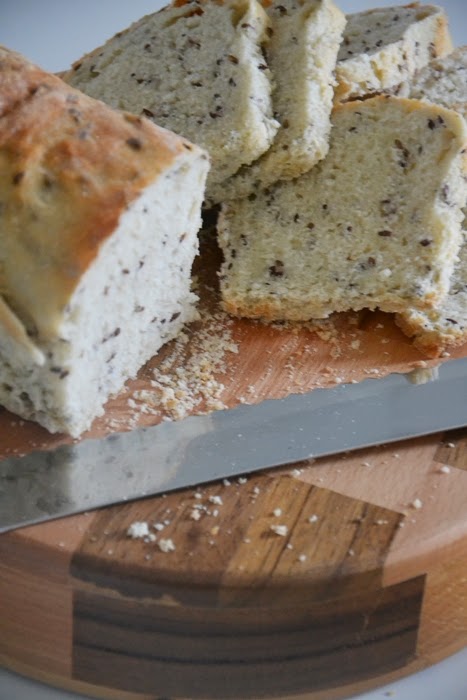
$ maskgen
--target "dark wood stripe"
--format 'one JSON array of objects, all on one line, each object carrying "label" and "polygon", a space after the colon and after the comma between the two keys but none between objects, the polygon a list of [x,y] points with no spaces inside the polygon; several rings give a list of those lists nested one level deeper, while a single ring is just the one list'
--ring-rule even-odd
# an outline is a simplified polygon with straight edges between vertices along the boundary
[{"label": "dark wood stripe", "polygon": [[[146,551],[156,552],[156,547],[128,541],[124,533],[134,517],[133,505],[104,512],[93,522],[93,530],[73,558],[74,594],[73,679],[120,690],[176,697],[251,697],[274,696],[330,688],[360,680],[401,667],[414,657],[424,585],[422,577],[383,589],[381,570],[402,516],[397,513],[283,476],[269,481],[257,475],[243,488],[212,485],[203,490],[203,502],[215,495],[223,496],[220,547],[212,546],[213,517],[194,522],[187,516],[194,503],[192,494],[177,494],[138,505],[139,517],[153,522],[169,511],[172,515],[166,534],[178,544],[172,555],[156,554],[150,564],[143,559]],[[271,532],[271,524],[280,523],[288,525],[285,538]],[[272,515],[280,507],[280,518]],[[300,553],[306,553],[305,561],[299,559]]]},{"label": "dark wood stripe", "polygon": [[324,605],[303,609],[281,610],[277,620],[269,611],[212,610],[200,610],[134,602],[102,594],[98,598],[90,592],[76,592],[73,650],[73,679],[120,690],[177,697],[212,698],[277,696],[334,687],[391,671],[405,664],[414,657],[425,578],[420,577],[381,591],[371,599],[367,596],[347,601],[349,610],[335,612],[332,605]]}]

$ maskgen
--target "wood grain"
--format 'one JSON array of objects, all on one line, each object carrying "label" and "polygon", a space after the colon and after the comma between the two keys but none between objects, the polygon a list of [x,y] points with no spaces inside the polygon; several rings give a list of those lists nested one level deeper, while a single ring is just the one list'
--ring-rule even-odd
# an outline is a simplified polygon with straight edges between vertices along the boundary
[{"label": "wood grain", "polygon": [[[9,533],[0,537],[0,662],[27,675],[93,695],[120,700],[255,698],[279,697],[285,700],[337,700],[424,668],[467,644],[467,430],[463,430],[303,463],[250,476],[245,483],[217,483],[113,507]],[[198,270],[203,312],[183,349],[170,346],[147,364],[121,395],[109,402],[105,416],[94,424],[91,436],[156,423],[170,415],[170,408],[157,403],[153,371],[172,358],[172,373],[200,351],[199,337],[208,337],[226,346],[222,361],[213,364],[207,375],[224,385],[220,400],[228,407],[331,385],[410,370],[426,360],[402,335],[388,315],[367,313],[342,315],[316,327],[258,323],[226,318],[219,310],[215,279],[220,254],[207,239]],[[67,440],[0,411],[0,457],[53,446]],[[162,525],[162,530],[151,529],[158,541],[130,540],[126,530],[135,520]],[[157,546],[161,538],[173,540],[175,551],[164,553]],[[131,400],[141,409],[140,391],[147,392],[148,411],[131,409]],[[208,398],[202,395],[193,412],[206,411]],[[465,356],[467,348],[458,348],[456,356]]]},{"label": "wood grain", "polygon": [[212,610],[157,606],[114,599],[109,595],[97,596],[96,591],[81,592],[76,599],[76,629],[74,643],[74,672],[79,679],[97,685],[107,685],[109,677],[118,689],[169,696],[220,697],[259,697],[279,697],[285,692],[303,692],[355,681],[381,671],[391,671],[414,657],[420,605],[423,592],[423,578],[385,589],[377,600],[362,595],[350,601],[348,609],[339,608],[339,622],[327,606],[293,607],[293,598],[278,617],[260,608],[252,611]]}]

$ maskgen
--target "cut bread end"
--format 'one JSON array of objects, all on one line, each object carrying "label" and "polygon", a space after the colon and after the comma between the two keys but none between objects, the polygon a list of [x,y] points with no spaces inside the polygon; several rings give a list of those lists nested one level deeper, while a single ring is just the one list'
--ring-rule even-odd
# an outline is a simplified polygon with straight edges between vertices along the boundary
[{"label": "cut bread end", "polygon": [[61,432],[77,437],[90,427],[95,417],[102,414],[107,400],[121,390],[126,380],[134,376],[143,364],[180,331],[184,324],[196,318],[196,297],[191,291],[191,267],[198,248],[197,232],[200,225],[200,212],[207,170],[207,160],[188,156],[178,159],[174,166],[147,187],[122,215],[117,229],[102,245],[95,260],[84,275],[68,303],[54,337],[35,336],[33,353],[25,357],[26,348],[19,352],[23,338],[5,332],[5,315],[0,313],[0,403],[15,414],[37,422],[51,432]]}]

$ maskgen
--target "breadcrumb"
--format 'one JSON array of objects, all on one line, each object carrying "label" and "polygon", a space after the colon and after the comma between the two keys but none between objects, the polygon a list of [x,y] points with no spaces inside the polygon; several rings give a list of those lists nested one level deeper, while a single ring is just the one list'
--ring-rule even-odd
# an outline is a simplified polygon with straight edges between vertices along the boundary
[{"label": "breadcrumb", "polygon": [[285,537],[288,533],[288,527],[285,525],[281,524],[275,525],[274,524],[270,526],[270,530],[277,534],[277,535]]},{"label": "breadcrumb", "polygon": [[127,532],[127,536],[133,539],[141,539],[149,536],[150,532],[147,522],[135,521],[128,527]]},{"label": "breadcrumb", "polygon": [[173,543],[172,539],[161,539],[158,543],[159,548],[162,552],[167,553],[175,551],[176,548],[174,543]]}]

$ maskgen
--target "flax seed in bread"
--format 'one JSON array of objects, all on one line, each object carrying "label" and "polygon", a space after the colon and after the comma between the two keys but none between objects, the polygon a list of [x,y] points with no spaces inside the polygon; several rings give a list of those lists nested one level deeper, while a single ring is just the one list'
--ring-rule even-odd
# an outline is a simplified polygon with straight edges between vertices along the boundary
[{"label": "flax seed in bread", "polygon": [[398,87],[435,57],[445,55],[453,49],[448,27],[447,16],[442,8],[436,6],[414,3],[409,5],[377,8],[363,12],[347,15],[347,23],[336,69],[337,87],[336,102],[363,97],[370,94],[396,91]]},{"label": "flax seed in bread", "polygon": [[116,111],[74,89],[11,51],[0,47],[0,387],[0,404],[24,418],[35,420],[50,431],[79,436],[103,410],[104,403],[167,341],[177,334],[185,322],[194,319],[196,297],[191,291],[191,266],[198,247],[197,235],[208,164],[207,154],[189,142],[137,116]]},{"label": "flax seed in bread", "polygon": [[408,93],[409,97],[435,103],[457,111],[467,118],[467,46],[461,46],[445,57],[436,59],[430,62],[425,68],[418,72],[408,84]]},{"label": "flax seed in bread", "polygon": [[211,187],[235,173],[242,165],[251,163],[269,148],[279,125],[273,118],[269,72],[262,53],[262,46],[267,40],[271,22],[257,0],[226,0],[222,2],[211,0],[180,0],[155,13],[144,17],[77,62],[63,77],[65,81],[89,95],[117,108],[148,117],[157,124],[180,134],[208,150],[212,163],[207,186],[208,199]]},{"label": "flax seed in bread", "polygon": [[274,82],[273,103],[274,115],[281,125],[269,150],[251,165],[242,167],[238,172],[215,188],[212,199],[216,202],[246,196],[260,186],[267,186],[279,180],[294,178],[307,171],[327,154],[331,124],[330,117],[333,102],[334,74],[338,52],[346,18],[331,0],[273,0],[267,9],[271,24],[272,36],[266,48],[267,61]]},{"label": "flax seed in bread", "polygon": [[388,312],[403,311],[409,304],[417,308],[431,307],[447,293],[453,265],[460,245],[462,212],[467,185],[463,177],[463,150],[466,146],[467,128],[464,119],[455,112],[417,101],[389,96],[379,96],[360,102],[348,102],[335,109],[329,155],[312,170],[295,180],[281,183],[242,200],[235,200],[223,206],[219,226],[220,240],[225,259],[221,272],[221,289],[225,308],[232,314],[269,320],[279,319],[300,320],[325,317],[336,311],[377,307]]},{"label": "flax seed in bread", "polygon": [[396,316],[396,322],[406,335],[413,338],[414,344],[425,354],[431,357],[438,357],[449,348],[460,345],[467,341],[467,227],[464,219],[463,241],[459,253],[459,257],[454,268],[451,278],[449,292],[443,301],[430,310],[423,311],[411,308]]},{"label": "flax seed in bread", "polygon": [[[463,242],[451,278],[449,291],[445,299],[433,309],[426,312],[411,308],[396,316],[396,321],[403,331],[414,339],[414,343],[421,351],[431,356],[437,356],[443,353],[448,347],[460,345],[467,340],[467,218],[463,218]],[[436,59],[416,75],[409,85],[410,96],[452,108],[467,118],[467,46],[457,48],[451,55],[441,59]],[[444,195],[449,199],[449,190]],[[463,213],[467,216],[467,206]]]}]

